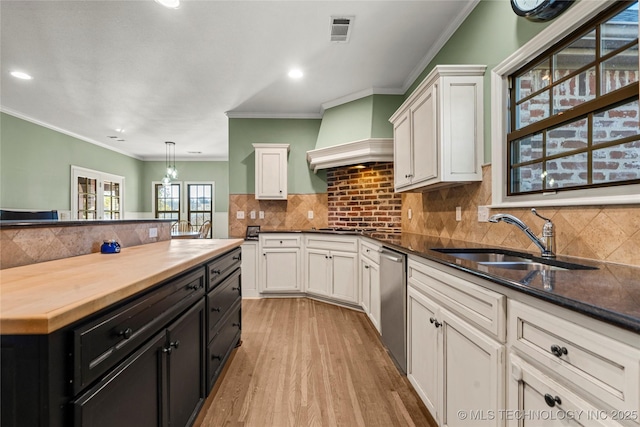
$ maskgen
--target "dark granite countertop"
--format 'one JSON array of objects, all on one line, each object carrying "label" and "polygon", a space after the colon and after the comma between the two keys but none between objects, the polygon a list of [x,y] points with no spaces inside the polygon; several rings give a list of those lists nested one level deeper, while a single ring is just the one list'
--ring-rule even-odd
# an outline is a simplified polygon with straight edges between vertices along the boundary
[{"label": "dark granite countertop", "polygon": [[57,227],[88,226],[122,224],[158,222],[175,222],[175,220],[167,219],[162,219],[151,218],[147,219],[133,219],[111,220],[26,220],[6,220],[0,221],[0,228],[4,229],[21,228],[30,227],[28,228]]},{"label": "dark granite countertop", "polygon": [[[389,234],[374,232],[353,232],[317,230],[261,231],[262,233],[298,233],[305,232],[363,236],[371,238],[390,248],[448,266],[525,294],[530,295],[563,307],[628,330],[640,333],[640,267],[630,266],[577,258],[558,256],[556,261],[575,263],[597,268],[596,270],[555,270],[545,271],[510,270],[492,266],[482,265],[476,262],[459,258],[432,250],[432,248],[488,248],[492,246],[408,233]],[[540,254],[528,253],[534,257]]]}]

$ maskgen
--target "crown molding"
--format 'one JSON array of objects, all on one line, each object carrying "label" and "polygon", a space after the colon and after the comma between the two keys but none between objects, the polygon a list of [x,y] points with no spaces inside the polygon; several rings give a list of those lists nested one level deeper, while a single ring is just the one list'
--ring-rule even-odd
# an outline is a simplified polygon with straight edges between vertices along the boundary
[{"label": "crown molding", "polygon": [[336,167],[354,165],[372,162],[384,162],[393,161],[393,138],[369,138],[329,147],[307,151],[307,161],[316,174],[318,170]]}]

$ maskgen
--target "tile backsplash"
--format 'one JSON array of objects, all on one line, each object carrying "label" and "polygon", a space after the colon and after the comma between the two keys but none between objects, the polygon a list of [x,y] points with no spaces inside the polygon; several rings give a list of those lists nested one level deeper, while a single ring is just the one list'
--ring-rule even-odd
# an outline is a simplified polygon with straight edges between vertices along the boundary
[{"label": "tile backsplash", "polygon": [[[402,231],[528,251],[536,253],[538,249],[526,236],[522,231],[511,225],[503,223],[498,224],[478,222],[477,215],[477,207],[491,204],[491,167],[486,165],[483,169],[483,181],[424,193],[406,193],[402,195]],[[551,218],[555,225],[557,254],[640,266],[640,205],[618,205],[611,206],[548,207],[536,209],[541,215]],[[489,214],[502,213],[511,213],[522,220],[539,236],[544,221],[534,216],[529,209],[512,209],[493,209]],[[457,222],[455,212],[457,206],[461,207],[462,220]],[[408,209],[412,209],[412,220],[408,219]]]}]

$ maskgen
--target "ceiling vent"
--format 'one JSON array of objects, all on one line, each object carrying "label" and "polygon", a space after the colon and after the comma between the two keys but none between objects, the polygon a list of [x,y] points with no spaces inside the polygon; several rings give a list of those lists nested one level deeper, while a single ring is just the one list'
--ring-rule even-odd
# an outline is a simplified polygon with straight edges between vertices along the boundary
[{"label": "ceiling vent", "polygon": [[351,27],[354,20],[354,16],[346,17],[335,17],[331,17],[330,42],[344,43],[348,42],[350,37],[351,31]]}]

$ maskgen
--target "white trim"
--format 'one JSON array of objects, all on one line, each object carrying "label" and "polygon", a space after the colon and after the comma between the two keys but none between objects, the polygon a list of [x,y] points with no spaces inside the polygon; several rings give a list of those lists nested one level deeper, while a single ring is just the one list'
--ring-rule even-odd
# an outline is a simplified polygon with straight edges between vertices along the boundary
[{"label": "white trim", "polygon": [[393,138],[369,138],[329,147],[307,151],[307,160],[311,168],[316,172],[321,169],[360,164],[370,162],[386,162],[393,161]]},{"label": "white trim", "polygon": [[405,90],[401,88],[370,88],[364,90],[349,94],[333,100],[325,102],[321,106],[321,111],[323,115],[325,110],[373,95],[404,95]]},{"label": "white trim", "polygon": [[125,219],[125,177],[105,172],[90,169],[78,166],[71,165],[70,181],[71,191],[70,189],[71,200],[70,207],[71,205],[70,220],[78,220],[78,193],[77,178],[83,176],[93,178],[97,180],[96,189],[96,211],[98,216],[97,220],[104,220],[104,190],[103,183],[105,179],[119,184],[121,192],[120,197],[120,219]]},{"label": "white trim", "polygon": [[481,0],[473,0],[468,2],[464,9],[456,17],[442,34],[440,38],[436,42],[432,44],[430,49],[421,61],[406,78],[402,88],[402,92],[405,93],[425,69],[437,54],[444,46],[475,8]]},{"label": "white trim", "polygon": [[247,119],[321,119],[322,115],[320,112],[316,113],[274,113],[252,112],[246,112],[226,111],[225,114],[228,118],[233,119],[237,118],[242,119],[246,118]]},{"label": "white trim", "polygon": [[492,169],[492,208],[504,207],[561,206],[625,204],[640,204],[640,185],[629,185],[596,189],[566,191],[543,195],[537,194],[514,196],[507,196],[507,192],[505,176],[506,142],[507,130],[508,76],[526,64],[533,58],[556,43],[590,19],[615,3],[615,0],[588,1],[584,0],[578,2],[540,33],[495,67],[491,72],[491,101]]},{"label": "white trim", "polygon": [[4,113],[29,122],[77,139],[86,142],[90,143],[120,154],[140,160],[144,160],[145,159],[120,149],[115,148],[104,143],[99,142],[87,137],[75,133],[50,124],[33,118],[18,112],[14,111],[3,106],[0,106],[0,112]]}]

